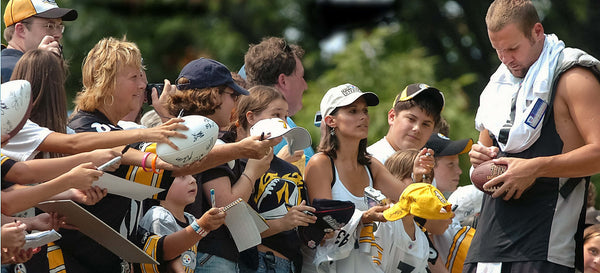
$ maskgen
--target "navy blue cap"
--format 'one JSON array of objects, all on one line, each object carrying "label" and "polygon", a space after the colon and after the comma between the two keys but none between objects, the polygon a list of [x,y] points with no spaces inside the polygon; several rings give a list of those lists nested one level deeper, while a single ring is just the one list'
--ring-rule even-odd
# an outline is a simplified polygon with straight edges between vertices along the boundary
[{"label": "navy blue cap", "polygon": [[319,199],[315,198],[311,204],[316,210],[314,214],[317,218],[316,222],[307,226],[298,226],[298,230],[299,236],[303,242],[305,244],[309,247],[314,249],[321,241],[327,232],[341,229],[344,226],[350,221],[355,210],[355,205],[350,201],[345,201],[325,199]]},{"label": "navy blue cap", "polygon": [[177,83],[180,78],[184,77],[188,79],[190,83],[182,84],[177,84],[177,88],[180,90],[195,89],[201,89],[223,85],[226,85],[230,87],[238,93],[244,95],[249,95],[249,92],[245,89],[236,84],[231,76],[231,73],[226,66],[215,60],[203,58],[199,58],[190,62],[182,69],[176,81]]}]

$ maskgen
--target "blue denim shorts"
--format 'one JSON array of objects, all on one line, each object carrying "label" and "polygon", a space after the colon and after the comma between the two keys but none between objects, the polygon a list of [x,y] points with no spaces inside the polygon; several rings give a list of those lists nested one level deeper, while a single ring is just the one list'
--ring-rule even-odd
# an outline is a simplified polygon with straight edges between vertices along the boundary
[{"label": "blue denim shorts", "polygon": [[245,273],[255,272],[258,273],[294,273],[294,268],[293,263],[289,260],[275,256],[274,256],[272,252],[262,252],[258,251],[258,269],[255,271],[249,269],[242,265],[240,267],[240,272]]}]

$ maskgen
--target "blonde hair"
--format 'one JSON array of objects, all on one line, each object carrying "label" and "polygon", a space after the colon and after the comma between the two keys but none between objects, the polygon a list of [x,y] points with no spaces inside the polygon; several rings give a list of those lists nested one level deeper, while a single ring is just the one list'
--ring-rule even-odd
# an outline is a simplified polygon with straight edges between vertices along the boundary
[{"label": "blonde hair", "polygon": [[487,29],[492,32],[496,32],[502,30],[507,24],[516,23],[517,27],[522,31],[526,38],[533,40],[531,32],[535,24],[540,22],[540,20],[536,10],[533,4],[530,0],[497,0],[492,3],[488,9],[485,20],[486,21]]},{"label": "blonde hair", "polygon": [[135,43],[127,41],[125,36],[121,40],[111,37],[100,40],[85,57],[82,68],[82,77],[83,87],[82,91],[77,94],[75,101],[78,109],[86,111],[93,111],[101,106],[106,98],[113,95],[116,89],[116,76],[124,67],[131,66],[143,70],[142,58],[140,50]]},{"label": "blonde hair", "polygon": [[385,162],[385,166],[387,170],[400,180],[402,180],[406,178],[410,178],[413,170],[414,162],[420,150],[414,149],[405,149],[407,150],[398,151],[391,155]]}]

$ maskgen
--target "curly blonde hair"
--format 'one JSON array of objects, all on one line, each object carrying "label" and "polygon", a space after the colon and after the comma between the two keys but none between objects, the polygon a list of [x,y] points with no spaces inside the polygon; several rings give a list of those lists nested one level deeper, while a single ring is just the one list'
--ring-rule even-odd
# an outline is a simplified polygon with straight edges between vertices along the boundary
[{"label": "curly blonde hair", "polygon": [[90,51],[84,59],[82,70],[82,78],[83,86],[82,91],[78,93],[75,102],[78,109],[86,111],[93,111],[100,107],[104,102],[105,98],[113,95],[116,89],[116,75],[125,67],[135,67],[141,70],[145,69],[142,62],[141,52],[135,43],[127,41],[125,37],[118,39],[111,37],[101,39]]}]

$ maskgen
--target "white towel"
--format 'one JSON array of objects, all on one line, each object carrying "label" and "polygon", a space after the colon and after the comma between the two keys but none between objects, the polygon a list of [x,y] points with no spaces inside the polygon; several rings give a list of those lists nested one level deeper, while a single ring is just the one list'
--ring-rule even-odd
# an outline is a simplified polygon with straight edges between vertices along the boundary
[{"label": "white towel", "polygon": [[540,134],[543,120],[552,92],[552,81],[558,58],[564,47],[564,43],[553,34],[548,34],[545,38],[543,51],[536,62],[530,68],[524,78],[517,78],[513,76],[505,65],[501,64],[497,71],[492,75],[488,84],[480,96],[480,102],[475,121],[476,128],[480,131],[487,129],[498,139],[501,130],[510,118],[512,97],[516,96],[516,104],[515,117],[512,123],[506,143],[498,142],[502,151],[513,153],[517,153],[527,149],[537,140]]}]

